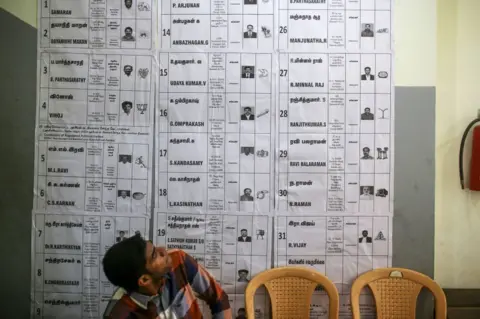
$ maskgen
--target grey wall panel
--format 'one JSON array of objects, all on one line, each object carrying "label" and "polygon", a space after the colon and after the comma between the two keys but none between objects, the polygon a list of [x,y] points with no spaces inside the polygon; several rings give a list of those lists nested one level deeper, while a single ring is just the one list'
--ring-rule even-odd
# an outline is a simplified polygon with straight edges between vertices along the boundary
[{"label": "grey wall panel", "polygon": [[[2,306],[18,303],[18,307],[13,308],[9,306],[2,307],[2,318],[9,319],[28,318],[30,294],[30,240],[34,151],[34,123],[36,108],[35,94],[36,90],[36,30],[0,8],[0,28],[4,30],[0,58],[2,74],[0,86],[0,99],[3,111],[0,121],[1,151],[0,190],[2,195],[0,199],[0,255],[2,259],[0,270],[2,286],[0,302]],[[393,266],[408,267],[433,276],[434,259],[434,195],[435,167],[434,163],[435,129],[435,88],[397,87],[396,92],[396,122],[395,191],[396,195],[393,237]],[[425,306],[422,302],[419,318],[430,318],[431,303]]]},{"label": "grey wall panel", "polygon": [[[435,87],[396,87],[395,122],[395,195],[393,229],[393,266],[413,269],[428,275],[433,278],[434,273],[434,254],[435,168]],[[432,311],[432,304],[427,295],[421,295],[418,318],[429,318]]]},{"label": "grey wall panel", "polygon": [[36,29],[18,19],[0,8],[0,29],[4,30],[0,47],[1,74],[0,79],[0,103],[2,112],[0,116],[0,168],[0,237],[0,255],[1,261],[0,272],[2,289],[0,298],[1,312],[0,318],[11,319],[21,319],[29,317],[30,305],[30,250],[31,244],[30,237],[33,181],[34,137],[36,98]]}]

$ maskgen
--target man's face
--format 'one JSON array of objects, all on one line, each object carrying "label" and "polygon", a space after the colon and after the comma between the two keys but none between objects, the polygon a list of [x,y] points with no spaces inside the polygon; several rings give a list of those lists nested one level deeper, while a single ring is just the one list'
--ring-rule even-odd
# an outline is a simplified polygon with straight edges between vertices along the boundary
[{"label": "man's face", "polygon": [[[245,195],[250,196],[251,194],[251,190],[249,189],[245,189],[244,192]],[[249,150],[248,148],[247,150]]]},{"label": "man's face", "polygon": [[370,187],[363,187],[363,194],[369,195],[368,194],[370,193],[369,188]]},{"label": "man's face", "polygon": [[247,275],[245,272],[240,272],[239,275],[240,279],[246,279]]},{"label": "man's face", "polygon": [[252,32],[253,30],[253,26],[252,25],[248,25],[247,28],[248,32]]},{"label": "man's face", "polygon": [[371,26],[368,24],[365,25],[365,30],[371,31],[370,30]]},{"label": "man's face", "polygon": [[133,32],[131,28],[126,28],[125,31],[125,35],[127,36],[131,36]]},{"label": "man's face", "polygon": [[125,0],[125,5],[127,9],[130,9],[132,6],[132,0]]},{"label": "man's face", "polygon": [[368,235],[368,231],[365,230],[363,231],[362,232],[363,237],[367,237]]},{"label": "man's face", "polygon": [[128,65],[124,67],[124,71],[127,76],[130,76],[133,70],[134,69],[130,66]]},{"label": "man's face", "polygon": [[250,108],[246,108],[245,110],[245,114],[249,116],[250,114],[251,116],[251,109]]},{"label": "man's face", "polygon": [[247,73],[251,73],[251,68],[247,67],[246,69],[245,67],[245,72]]},{"label": "man's face", "polygon": [[149,241],[147,241],[146,252],[146,269],[149,273],[147,277],[156,283],[166,274],[171,271],[172,263],[171,258],[164,247],[156,247]]},{"label": "man's face", "polygon": [[127,162],[127,157],[126,156],[122,156],[121,158],[121,162],[124,164],[128,163]]},{"label": "man's face", "polygon": [[365,67],[365,73],[366,75],[370,75],[371,71],[371,69],[367,67],[366,69]]},{"label": "man's face", "polygon": [[132,105],[128,103],[126,104],[124,104],[123,107],[125,113],[128,114],[129,114],[132,108]]},{"label": "man's face", "polygon": [[247,237],[247,231],[243,230],[241,232],[241,236],[243,237]]},{"label": "man's face", "polygon": [[[244,154],[248,156],[250,153],[250,148],[246,148],[244,152]],[[245,190],[244,193],[246,194]]]},{"label": "man's face", "polygon": [[368,148],[364,148],[363,151],[364,156],[368,156],[370,151],[370,149]]},{"label": "man's face", "polygon": [[119,233],[119,237],[123,238],[125,234],[125,232],[121,231]]},{"label": "man's face", "polygon": [[125,191],[121,191],[121,196],[124,200],[127,196],[127,192]]},{"label": "man's face", "polygon": [[366,114],[370,114],[370,108],[365,108],[365,112]]}]

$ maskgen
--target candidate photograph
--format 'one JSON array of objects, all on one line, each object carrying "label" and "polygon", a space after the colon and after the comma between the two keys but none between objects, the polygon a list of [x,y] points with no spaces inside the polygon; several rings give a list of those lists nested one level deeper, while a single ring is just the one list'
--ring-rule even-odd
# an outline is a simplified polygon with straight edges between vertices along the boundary
[{"label": "candidate photograph", "polygon": [[133,35],[133,29],[130,27],[126,27],[124,30],[124,36],[122,36],[122,41],[131,42],[131,41],[135,41],[135,37]]},{"label": "candidate photograph", "polygon": [[374,24],[370,24],[366,23],[368,24],[363,24],[362,27],[361,37],[374,37],[374,32],[372,31],[373,25]]},{"label": "candidate photograph", "polygon": [[253,114],[254,110],[252,107],[244,107],[243,110],[243,112],[241,116],[241,120],[246,121],[253,120],[255,119],[255,115]]},{"label": "candidate photograph", "polygon": [[240,236],[239,236],[237,241],[240,242],[251,242],[252,240],[251,236],[248,236],[248,232],[247,229],[241,229]]},{"label": "candidate photograph", "polygon": [[247,30],[248,31],[244,32],[244,38],[257,38],[257,33],[252,30],[254,30],[254,26],[250,24],[251,25],[247,25]]},{"label": "candidate photograph", "polygon": [[360,186],[360,199],[363,200],[373,200],[374,188],[374,186]]},{"label": "candidate photograph", "polygon": [[248,78],[253,79],[255,77],[254,74],[254,67],[252,66],[242,66],[242,78]]},{"label": "candidate photograph", "polygon": [[372,74],[371,73],[371,68],[369,67],[365,67],[364,70],[365,73],[361,75],[361,79],[362,81],[375,80],[375,76]]},{"label": "candidate photograph", "polygon": [[365,107],[367,108],[364,108],[364,113],[361,114],[361,120],[374,120],[374,115],[375,114],[371,113],[371,109],[369,107]]},{"label": "candidate photograph", "polygon": [[240,196],[240,201],[254,201],[254,199],[252,195],[251,196],[252,190],[249,188],[245,188],[243,192],[243,195]]}]

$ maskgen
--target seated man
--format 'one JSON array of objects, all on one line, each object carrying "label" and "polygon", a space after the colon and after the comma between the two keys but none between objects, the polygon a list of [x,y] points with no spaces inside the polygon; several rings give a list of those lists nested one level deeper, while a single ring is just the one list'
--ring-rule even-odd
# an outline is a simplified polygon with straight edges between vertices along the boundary
[{"label": "seated man", "polygon": [[156,247],[149,241],[144,240],[140,235],[135,235],[112,246],[106,253],[103,260],[104,273],[110,282],[119,288],[115,291],[104,313],[104,319],[155,319],[160,318],[171,319],[178,318],[201,319],[202,315],[196,297],[204,300],[210,309],[213,319],[233,319],[227,295],[208,272],[191,257],[181,250],[172,250],[167,252],[164,247]]}]

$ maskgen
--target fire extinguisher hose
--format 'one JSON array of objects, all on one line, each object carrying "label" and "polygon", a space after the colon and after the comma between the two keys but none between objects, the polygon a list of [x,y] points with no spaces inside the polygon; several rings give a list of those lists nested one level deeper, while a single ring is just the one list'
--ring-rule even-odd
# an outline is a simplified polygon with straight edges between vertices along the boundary
[{"label": "fire extinguisher hose", "polygon": [[478,118],[469,123],[463,134],[460,146],[459,159],[459,171],[461,187],[463,190],[465,186],[464,184],[464,180],[463,159],[465,143],[465,142],[469,132],[474,125],[480,122],[480,118]]}]

